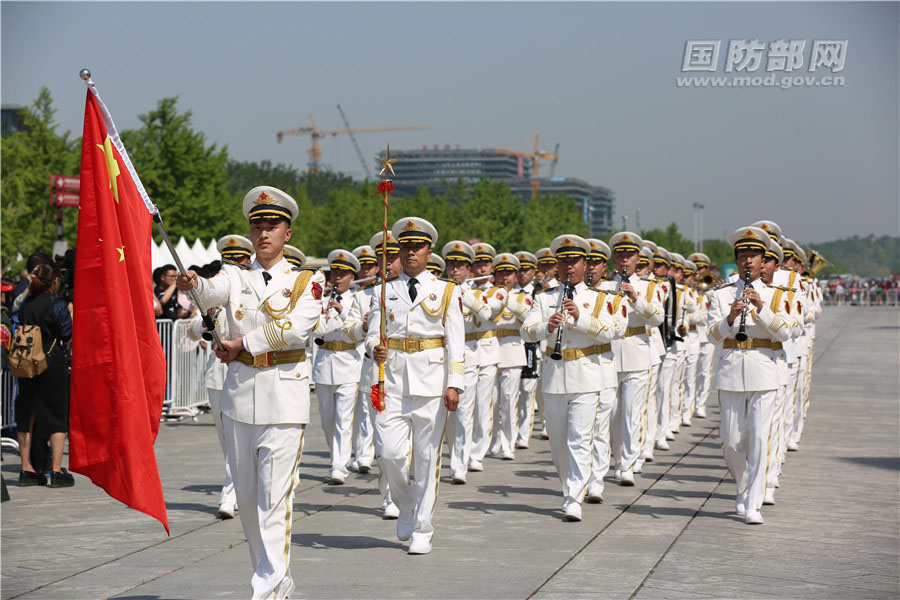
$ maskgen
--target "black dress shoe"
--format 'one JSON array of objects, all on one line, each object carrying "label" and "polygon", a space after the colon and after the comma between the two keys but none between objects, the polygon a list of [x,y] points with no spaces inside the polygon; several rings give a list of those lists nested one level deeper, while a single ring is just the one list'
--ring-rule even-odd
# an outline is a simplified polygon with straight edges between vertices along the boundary
[{"label": "black dress shoe", "polygon": [[49,486],[52,488],[65,487],[70,487],[74,486],[74,477],[65,468],[61,472],[53,471],[50,476],[50,482]]},{"label": "black dress shoe", "polygon": [[38,486],[43,486],[47,484],[47,478],[42,474],[40,474],[33,471],[20,471],[19,480],[19,487]]}]

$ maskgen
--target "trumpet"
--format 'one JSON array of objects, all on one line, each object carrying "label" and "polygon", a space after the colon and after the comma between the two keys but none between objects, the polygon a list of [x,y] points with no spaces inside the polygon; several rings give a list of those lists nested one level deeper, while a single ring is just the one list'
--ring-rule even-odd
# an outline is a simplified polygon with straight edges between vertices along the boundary
[{"label": "trumpet", "polygon": [[711,271],[707,271],[698,279],[697,284],[697,289],[702,292],[714,284],[716,280],[716,274]]},{"label": "trumpet", "polygon": [[[561,348],[563,332],[565,323],[561,323],[558,328],[558,331],[554,349],[550,356],[554,360],[561,360],[562,357]],[[560,313],[565,300],[571,297],[573,289],[570,285],[571,275],[569,273],[565,282],[565,286],[560,296],[557,308],[556,309],[556,313]]]},{"label": "trumpet", "polygon": [[[739,328],[738,332],[735,335],[735,339],[739,342],[743,342],[747,340],[748,336],[746,333],[746,316],[747,310],[746,307],[742,310]],[[750,277],[750,272],[749,268],[745,270],[744,281],[744,289],[745,291],[751,286]]]}]

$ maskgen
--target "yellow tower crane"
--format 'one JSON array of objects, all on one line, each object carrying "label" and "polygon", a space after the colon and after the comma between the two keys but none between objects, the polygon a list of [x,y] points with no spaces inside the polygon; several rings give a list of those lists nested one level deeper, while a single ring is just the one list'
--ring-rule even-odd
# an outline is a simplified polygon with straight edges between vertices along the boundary
[{"label": "yellow tower crane", "polygon": [[536,197],[539,191],[539,170],[542,164],[538,159],[549,160],[555,163],[558,161],[558,156],[554,153],[539,151],[539,136],[535,134],[534,143],[534,148],[532,152],[525,152],[502,149],[495,148],[494,152],[499,154],[532,158],[533,161],[530,173],[532,197]]},{"label": "yellow tower crane", "polygon": [[317,129],[313,116],[309,115],[310,126],[293,128],[277,132],[276,136],[278,143],[281,143],[284,136],[299,135],[309,135],[311,139],[311,147],[308,151],[309,159],[307,165],[310,173],[323,172],[322,152],[319,142],[319,138],[329,135],[333,137],[339,134],[369,133],[391,131],[423,130],[431,129],[431,125],[409,126],[390,126],[348,129],[324,130]]}]

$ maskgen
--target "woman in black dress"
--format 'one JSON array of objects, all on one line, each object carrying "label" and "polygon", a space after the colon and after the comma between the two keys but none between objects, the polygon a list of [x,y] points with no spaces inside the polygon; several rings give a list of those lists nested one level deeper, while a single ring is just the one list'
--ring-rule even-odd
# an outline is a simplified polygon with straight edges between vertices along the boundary
[{"label": "woman in black dress", "polygon": [[62,465],[62,458],[68,427],[69,389],[69,377],[65,346],[72,338],[72,320],[65,300],[56,296],[60,283],[60,271],[55,265],[41,264],[36,269],[29,287],[29,293],[20,310],[19,317],[21,325],[36,325],[40,327],[44,351],[47,356],[47,369],[35,378],[19,378],[19,394],[16,404],[16,412],[22,469],[20,476],[20,485],[45,485],[43,452],[31,453],[32,444],[43,447],[49,437],[51,452],[50,487],[66,487],[74,484],[74,479]]}]

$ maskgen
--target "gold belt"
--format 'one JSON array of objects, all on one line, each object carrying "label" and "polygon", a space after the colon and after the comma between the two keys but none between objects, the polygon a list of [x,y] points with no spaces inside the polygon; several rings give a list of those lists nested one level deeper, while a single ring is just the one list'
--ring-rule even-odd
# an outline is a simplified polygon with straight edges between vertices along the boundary
[{"label": "gold belt", "polygon": [[607,344],[596,345],[585,348],[568,348],[561,351],[563,360],[571,360],[608,352],[612,350],[611,344],[607,343]]},{"label": "gold belt", "polygon": [[403,339],[392,338],[388,339],[388,349],[400,350],[409,353],[419,352],[427,349],[440,348],[444,346],[444,337],[437,337],[435,338],[401,338]]},{"label": "gold belt", "polygon": [[322,343],[320,347],[323,349],[332,351],[334,352],[338,351],[355,350],[358,344],[354,343],[345,342],[340,340],[334,341],[327,341]]},{"label": "gold belt", "polygon": [[496,329],[496,337],[501,338],[505,337],[518,336],[520,335],[520,331],[517,329]]},{"label": "gold belt", "polygon": [[273,352],[269,352],[255,356],[246,351],[240,351],[236,359],[240,363],[260,369],[270,367],[275,365],[302,362],[306,360],[306,353],[304,349],[292,350]]},{"label": "gold belt", "polygon": [[497,330],[493,330],[470,332],[465,335],[465,339],[468,343],[468,341],[473,341],[495,337],[497,336]]},{"label": "gold belt", "polygon": [[741,343],[734,338],[724,339],[723,347],[727,349],[753,349],[766,348],[777,351],[782,349],[782,343],[780,342],[762,338],[749,338]]},{"label": "gold belt", "polygon": [[697,329],[697,325],[696,324],[692,324],[687,327],[688,331],[694,331]]},{"label": "gold belt", "polygon": [[637,335],[645,334],[649,335],[648,328],[641,326],[643,327],[630,327],[626,329],[623,337],[629,337]]}]

